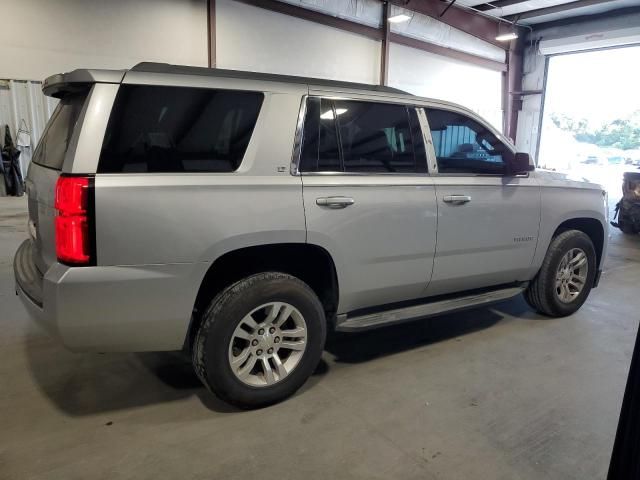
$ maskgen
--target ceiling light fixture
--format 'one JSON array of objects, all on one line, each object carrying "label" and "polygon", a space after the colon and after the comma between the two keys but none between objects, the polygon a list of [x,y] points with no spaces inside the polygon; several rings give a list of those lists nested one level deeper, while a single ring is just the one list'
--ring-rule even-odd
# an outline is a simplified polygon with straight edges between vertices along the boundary
[{"label": "ceiling light fixture", "polygon": [[497,41],[510,41],[518,38],[518,37],[517,33],[513,32],[509,32],[509,33],[498,35],[496,38]]},{"label": "ceiling light fixture", "polygon": [[408,21],[411,19],[411,16],[404,14],[399,14],[388,18],[389,23],[400,23]]}]

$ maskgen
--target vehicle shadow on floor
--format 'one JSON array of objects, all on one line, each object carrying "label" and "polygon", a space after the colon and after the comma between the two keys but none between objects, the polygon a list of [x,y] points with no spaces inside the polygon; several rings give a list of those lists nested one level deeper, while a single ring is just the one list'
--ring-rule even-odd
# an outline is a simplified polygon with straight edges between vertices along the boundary
[{"label": "vehicle shadow on floor", "polygon": [[[67,351],[52,339],[26,341],[26,352],[32,377],[40,390],[59,410],[70,416],[84,416],[182,400],[195,395],[208,410],[220,413],[232,413],[240,410],[220,400],[203,386],[195,374],[187,357],[181,353],[95,354],[75,354]],[[507,316],[529,318],[534,315],[521,298],[517,298],[495,306],[440,316],[356,334],[329,334],[325,350],[338,362],[356,363],[416,348],[491,327]],[[301,392],[310,391],[331,368],[323,359],[310,380],[306,382]]]},{"label": "vehicle shadow on floor", "polygon": [[209,410],[224,413],[238,410],[208,392],[198,379],[187,358],[179,353],[167,352],[118,354],[70,353],[52,339],[47,341],[27,342],[26,351],[30,373],[37,387],[57,409],[70,416],[85,416],[183,400],[196,395]]}]

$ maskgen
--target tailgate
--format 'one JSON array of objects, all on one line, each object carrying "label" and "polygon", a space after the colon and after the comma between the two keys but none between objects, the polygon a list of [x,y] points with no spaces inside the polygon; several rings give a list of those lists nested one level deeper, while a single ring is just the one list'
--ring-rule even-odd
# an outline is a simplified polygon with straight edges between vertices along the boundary
[{"label": "tailgate", "polygon": [[71,165],[65,162],[68,152],[71,156],[70,147],[74,134],[80,127],[78,120],[87,98],[89,89],[63,96],[50,119],[34,153],[26,180],[29,215],[29,233],[34,243],[33,254],[33,261],[40,272],[44,274],[52,263],[56,262],[55,239],[55,185],[64,167],[70,171]]}]

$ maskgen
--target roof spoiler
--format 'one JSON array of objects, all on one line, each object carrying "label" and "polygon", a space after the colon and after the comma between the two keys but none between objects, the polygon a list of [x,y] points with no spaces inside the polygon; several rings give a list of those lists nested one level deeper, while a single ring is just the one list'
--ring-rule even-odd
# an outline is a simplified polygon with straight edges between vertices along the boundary
[{"label": "roof spoiler", "polygon": [[121,83],[126,70],[111,70],[89,69],[78,69],[70,72],[53,75],[45,79],[42,85],[42,90],[45,95],[57,98],[60,98],[67,94],[84,90],[94,83]]}]

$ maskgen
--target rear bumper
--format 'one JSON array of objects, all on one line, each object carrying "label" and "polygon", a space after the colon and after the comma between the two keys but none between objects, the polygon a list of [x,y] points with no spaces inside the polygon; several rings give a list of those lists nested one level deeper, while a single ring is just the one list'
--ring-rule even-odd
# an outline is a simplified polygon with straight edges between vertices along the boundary
[{"label": "rear bumper", "polygon": [[31,258],[31,247],[28,240],[19,247],[14,260],[16,291],[31,317],[48,332],[59,339],[68,349],[76,351],[149,351],[180,350],[183,346],[200,282],[208,267],[207,263],[130,266],[70,267],[55,262],[43,276],[33,282],[31,268],[37,272]]},{"label": "rear bumper", "polygon": [[47,316],[43,308],[43,276],[37,269],[33,260],[33,242],[30,240],[26,240],[19,247],[15,255],[13,264],[16,288],[16,293],[20,298],[31,318],[51,335],[58,336],[58,333],[55,321]]}]

